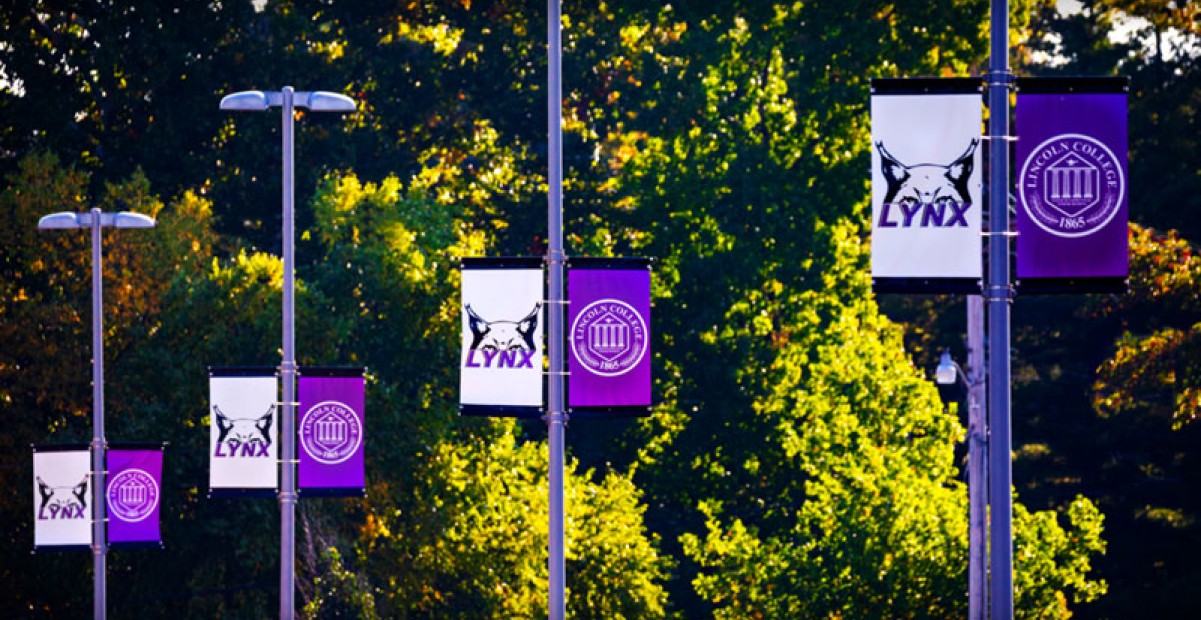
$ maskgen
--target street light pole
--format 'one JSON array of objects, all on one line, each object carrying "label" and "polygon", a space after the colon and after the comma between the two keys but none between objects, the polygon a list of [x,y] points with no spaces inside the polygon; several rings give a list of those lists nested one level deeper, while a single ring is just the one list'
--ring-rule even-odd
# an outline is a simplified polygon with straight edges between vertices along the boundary
[{"label": "street light pole", "polygon": [[98,620],[106,617],[106,562],[107,542],[105,534],[105,525],[107,508],[103,492],[106,484],[104,418],[103,324],[102,241],[99,209],[93,209],[91,232],[92,256],[92,289],[93,405],[93,435],[91,443],[91,454],[93,479],[93,521],[92,544],[94,572],[93,596],[94,606],[94,618]]},{"label": "street light pole", "polygon": [[91,452],[93,518],[92,529],[94,619],[101,620],[106,617],[106,561],[107,545],[105,527],[107,517],[105,497],[106,476],[105,464],[103,335],[102,228],[149,228],[155,226],[155,221],[147,216],[130,212],[104,213],[97,207],[86,213],[62,212],[45,216],[39,220],[39,230],[86,228],[91,230],[92,276],[93,419],[93,434],[90,446]]},{"label": "street light pole", "polygon": [[295,471],[296,458],[295,451],[295,382],[297,371],[295,356],[294,293],[294,109],[300,107],[315,111],[350,112],[356,109],[353,100],[343,95],[323,91],[297,92],[289,85],[278,91],[244,91],[225,96],[220,103],[221,110],[242,111],[260,111],[280,106],[282,119],[282,206],[283,268],[284,272],[283,295],[282,359],[280,370],[282,384],[281,439],[282,474],[279,498],[281,519],[280,619],[294,619],[295,509],[297,498]]},{"label": "street light pole", "polygon": [[983,409],[987,392],[986,375],[984,367],[984,317],[983,298],[978,295],[968,295],[967,300],[968,383],[969,420],[968,426],[969,527],[969,620],[985,620],[987,604],[987,556],[986,549],[988,476],[986,466],[989,442],[986,415]]},{"label": "street light pole", "polygon": [[984,466],[987,444],[984,415],[982,411],[984,384],[981,362],[983,355],[980,345],[982,341],[982,304],[979,296],[968,296],[969,373],[965,373],[946,350],[942,352],[935,374],[936,383],[940,385],[958,385],[964,390],[968,407],[968,451],[969,541],[969,620],[984,620],[986,616],[984,595],[986,578],[984,541],[986,537],[986,496],[987,480]]},{"label": "street light pole", "polygon": [[282,223],[283,281],[282,300],[283,310],[281,371],[283,412],[281,425],[282,451],[281,491],[279,497],[281,517],[280,619],[291,619],[294,615],[294,557],[296,488],[294,463],[296,459],[294,432],[296,404],[295,389],[296,364],[295,358],[294,293],[294,272],[295,268],[293,239],[294,211],[294,93],[292,87],[285,87],[281,93],[282,179],[283,218]]},{"label": "street light pole", "polygon": [[990,551],[991,620],[1004,620],[1013,617],[1013,560],[1010,368],[1010,305],[1012,298],[1009,262],[1009,216],[1008,212],[1009,180],[1009,95],[1012,75],[1009,71],[1008,23],[1009,15],[1009,0],[990,0],[990,66],[988,74],[988,93],[990,150],[989,165],[988,269],[984,294],[988,307],[988,371]]},{"label": "street light pole", "polygon": [[564,454],[565,432],[563,324],[563,277],[566,258],[563,250],[562,205],[561,50],[561,15],[560,0],[548,0],[548,135],[548,243],[549,301],[548,305],[549,337],[548,349],[549,365],[547,426],[548,430],[548,508],[549,512],[548,535],[548,615],[551,620],[562,620],[565,616]]}]

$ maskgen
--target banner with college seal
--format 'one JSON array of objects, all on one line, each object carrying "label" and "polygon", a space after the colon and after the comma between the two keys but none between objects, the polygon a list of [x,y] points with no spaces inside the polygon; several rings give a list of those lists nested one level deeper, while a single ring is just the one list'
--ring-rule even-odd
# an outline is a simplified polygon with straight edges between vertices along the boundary
[{"label": "banner with college seal", "polygon": [[365,487],[364,455],[365,433],[365,381],[363,368],[329,368],[301,367],[298,382],[298,419],[296,423],[299,461],[298,470],[298,489],[305,495],[346,496],[363,496]]},{"label": "banner with college seal", "polygon": [[571,258],[568,264],[568,343],[568,408],[573,416],[594,414],[625,415],[649,415],[651,410],[650,261],[644,258],[618,259]]},{"label": "banner with college seal", "polygon": [[1019,293],[1084,292],[1123,292],[1128,271],[1127,78],[1101,78],[1022,78],[1017,81],[1015,182],[1018,205],[1016,221],[1017,284]]},{"label": "banner with college seal", "polygon": [[107,529],[108,543],[114,547],[144,546],[148,545],[161,546],[160,514],[163,493],[162,488],[163,444],[111,444],[107,451],[107,464],[108,474],[105,494],[108,514]]},{"label": "banner with college seal", "polygon": [[209,497],[250,496],[274,496],[279,486],[279,422],[277,412],[279,385],[275,367],[211,367],[209,412],[210,422],[209,460],[210,464]]},{"label": "banner with college seal", "polygon": [[544,399],[543,355],[544,345],[544,322],[543,318],[544,280],[541,258],[511,258],[463,258],[461,262],[462,287],[461,294],[462,347],[460,361],[460,414],[468,415],[534,418],[542,414]]},{"label": "banner with college seal", "polygon": [[982,213],[982,80],[975,78],[879,79],[871,80],[871,173],[872,177],[871,264],[874,291],[878,293],[979,293],[983,274]]},{"label": "banner with college seal", "polygon": [[33,445],[33,490],[34,550],[87,550],[92,542],[93,498],[90,451],[86,445]]}]

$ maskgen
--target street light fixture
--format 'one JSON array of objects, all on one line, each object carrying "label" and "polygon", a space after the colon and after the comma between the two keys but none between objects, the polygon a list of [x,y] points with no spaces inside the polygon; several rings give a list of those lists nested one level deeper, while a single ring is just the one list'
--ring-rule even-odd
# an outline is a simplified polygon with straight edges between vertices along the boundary
[{"label": "street light fixture", "polygon": [[102,620],[106,613],[106,561],[107,543],[105,534],[106,504],[103,497],[105,486],[104,395],[102,296],[102,228],[153,228],[157,222],[147,215],[130,212],[106,213],[96,207],[87,212],[60,212],[41,217],[38,226],[39,230],[53,230],[91,228],[92,260],[92,328],[93,354],[93,434],[91,446],[93,485],[92,501],[93,505],[92,546],[94,565],[94,618]]},{"label": "street light fixture", "polygon": [[936,367],[935,376],[936,383],[940,385],[952,385],[958,381],[962,387],[967,391],[968,385],[959,364],[955,362],[948,351],[944,350],[941,354],[938,366]]},{"label": "street light fixture", "polygon": [[[969,620],[983,620],[985,616],[985,594],[987,574],[984,542],[986,534],[987,487],[988,481],[986,468],[987,436],[982,408],[984,385],[979,362],[970,364],[976,372],[969,377],[952,357],[948,351],[944,350],[935,371],[936,384],[947,386],[958,383],[968,397],[968,478],[969,514]],[[974,306],[975,310],[982,310],[980,300],[976,296]],[[982,354],[972,356],[982,358]],[[969,311],[974,307],[969,304]]]},{"label": "street light fixture", "polygon": [[[288,88],[283,91],[243,91],[222,97],[220,109],[228,111],[262,111],[272,107],[280,107],[284,105],[284,95]],[[356,106],[352,98],[340,94],[324,91],[292,91],[292,107],[298,107],[316,111],[341,112],[352,112],[356,110]]]},{"label": "street light fixture", "polygon": [[131,212],[105,213],[96,208],[89,212],[78,213],[74,212],[59,212],[42,217],[39,221],[38,228],[42,230],[88,228],[92,228],[95,218],[99,218],[101,227],[126,228],[153,228],[156,223],[154,219],[142,214]]},{"label": "street light fixture", "polygon": [[293,137],[294,109],[298,107],[321,112],[353,112],[356,108],[354,101],[345,95],[322,91],[296,91],[288,85],[280,91],[243,91],[224,96],[220,103],[220,109],[230,111],[262,111],[272,107],[280,107],[282,112],[283,258],[284,277],[283,290],[283,346],[280,372],[283,385],[281,421],[281,450],[282,470],[280,495],[281,527],[280,619],[294,618],[294,557],[296,488],[295,471],[295,380],[296,374],[294,312],[294,141]]}]

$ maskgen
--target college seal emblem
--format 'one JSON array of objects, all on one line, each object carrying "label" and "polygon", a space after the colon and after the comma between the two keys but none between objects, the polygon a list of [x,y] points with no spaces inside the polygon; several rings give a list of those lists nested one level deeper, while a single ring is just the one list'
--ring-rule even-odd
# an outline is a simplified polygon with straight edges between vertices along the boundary
[{"label": "college seal emblem", "polygon": [[573,357],[588,371],[601,376],[618,376],[627,373],[641,361],[647,351],[647,330],[644,318],[630,305],[615,299],[602,299],[589,304],[574,320],[569,333]]},{"label": "college seal emblem", "polygon": [[113,477],[108,486],[107,503],[110,512],[116,517],[127,522],[138,522],[148,517],[159,504],[159,486],[153,476],[141,469],[126,469]]},{"label": "college seal emblem", "polygon": [[1090,235],[1107,225],[1118,212],[1124,197],[1126,180],[1120,163],[1106,145],[1092,137],[1080,134],[1063,134],[1046,140],[1031,152],[1023,164],[1018,181],[1019,197],[1027,214],[1040,228],[1053,235],[1072,238]]},{"label": "college seal emblem", "polygon": [[362,429],[358,416],[349,406],[337,401],[325,401],[312,406],[304,415],[300,424],[300,438],[301,444],[306,453],[315,460],[326,465],[333,465],[346,461],[357,451],[362,441]]}]

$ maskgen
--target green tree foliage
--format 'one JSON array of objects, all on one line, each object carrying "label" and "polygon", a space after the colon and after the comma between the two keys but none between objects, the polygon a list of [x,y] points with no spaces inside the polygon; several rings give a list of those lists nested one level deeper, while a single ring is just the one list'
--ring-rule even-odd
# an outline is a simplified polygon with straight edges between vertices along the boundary
[{"label": "green tree foliage", "polygon": [[[702,596],[717,606],[719,617],[947,617],[963,614],[965,601],[956,594],[966,566],[966,521],[963,486],[954,480],[953,441],[963,433],[953,418],[944,413],[935,393],[904,357],[899,346],[900,330],[847,289],[867,288],[858,244],[843,231],[843,264],[827,271],[827,288],[798,294],[794,305],[805,308],[766,374],[757,381],[756,417],[734,421],[761,445],[749,442],[743,468],[757,470],[763,454],[781,453],[785,458],[782,468],[767,472],[757,497],[730,499],[736,518],[717,519],[712,506],[702,506],[708,517],[705,539],[687,535],[685,551],[706,569],[694,582]],[[773,495],[792,505],[767,505]]]},{"label": "green tree foliage", "polygon": [[[458,318],[454,256],[481,252],[483,238],[452,217],[450,207],[403,192],[394,177],[376,185],[348,176],[328,179],[313,207],[318,224],[301,250],[309,252],[298,295],[300,364],[368,364],[369,378],[371,502],[306,500],[301,511],[300,590],[310,612],[319,617],[341,609],[366,614],[378,604],[389,613],[491,617],[536,616],[545,584],[545,532],[528,528],[525,538],[504,537],[473,519],[458,524],[453,517],[460,509],[500,528],[515,514],[534,524],[538,515],[522,503],[545,493],[545,457],[533,443],[516,445],[515,427],[485,432],[457,462],[492,459],[527,482],[521,493],[506,493],[516,482],[462,488],[452,498],[440,498],[445,488],[465,485],[462,467],[439,468],[438,455],[458,455],[457,443],[486,430],[454,429]],[[277,355],[282,268],[277,257],[243,250],[226,259],[212,258],[209,203],[190,194],[162,209],[139,178],[111,190],[113,200],[159,216],[159,229],[145,232],[148,242],[121,235],[127,246],[110,249],[110,305],[122,305],[109,319],[108,436],[169,440],[164,497],[164,538],[192,559],[181,563],[164,554],[114,553],[110,562],[110,599],[116,609],[131,604],[149,612],[184,608],[198,616],[258,617],[272,610],[278,551],[273,501],[207,499],[204,492],[207,463],[206,365],[268,365]],[[666,566],[642,526],[637,489],[615,472],[594,483],[586,472],[570,478],[576,505],[569,534],[587,540],[574,546],[572,561],[577,614],[586,617],[653,617],[665,613],[661,583]],[[12,562],[7,601],[57,613],[89,607],[87,587],[63,590],[60,583]],[[87,383],[74,402],[61,393],[60,380],[47,375],[45,391],[77,407],[66,414],[33,417],[5,440],[87,438],[90,433]],[[68,185],[72,173],[49,157],[31,158],[2,198],[19,207],[30,193],[50,201],[60,187],[86,202],[86,190]],[[391,585],[439,578],[429,567],[450,565],[447,554],[459,549],[483,549],[492,537],[522,543],[507,554],[466,555],[453,563],[455,579],[443,584],[444,604],[423,608]],[[428,559],[430,564],[382,564],[364,548],[345,558],[336,550],[378,544],[374,523],[403,509],[422,518],[388,526],[403,548]],[[541,567],[510,579],[526,596],[513,600],[489,589],[488,598],[454,597],[463,583],[484,583],[510,565]],[[20,279],[33,262],[41,278],[50,276],[51,254],[36,255],[34,242],[10,246],[30,253],[5,261],[15,268],[5,285],[53,292]],[[85,377],[87,326],[76,325],[58,346],[82,359],[73,362]],[[41,329],[7,331],[5,352],[35,351]],[[49,326],[63,319],[62,308],[14,296],[15,312],[40,312]],[[13,483],[5,507],[14,523],[27,523],[24,484]],[[29,479],[27,450],[10,450],[4,478],[17,481]],[[86,274],[87,251],[80,239],[46,237],[42,242],[71,243],[80,269]],[[12,552],[30,544],[28,526],[13,531],[5,546]],[[408,497],[429,495],[432,516],[411,509]],[[88,306],[87,278],[75,285],[74,305]],[[36,396],[6,391],[6,419],[18,419],[11,400]],[[16,373],[26,361],[5,362],[15,386],[31,390]],[[86,583],[83,563],[75,563],[72,582]],[[30,201],[29,208],[5,210],[16,215],[44,206]],[[14,224],[4,228],[12,235],[31,228]],[[68,325],[89,322],[67,312]],[[166,393],[152,386],[177,386]]]},{"label": "green tree foliage", "polygon": [[[46,431],[63,429],[88,411],[89,388],[84,373],[64,378],[58,368],[86,368],[89,358],[84,348],[71,346],[72,337],[84,338],[90,327],[87,288],[90,282],[85,238],[40,235],[36,228],[39,216],[75,203],[75,196],[87,179],[76,171],[61,169],[53,156],[42,154],[28,157],[18,172],[8,176],[5,192],[0,197],[0,218],[3,242],[0,248],[1,287],[0,310],[0,409],[7,431],[0,434],[0,473],[3,519],[8,525],[2,537],[5,558],[15,558],[18,549],[26,551],[32,540],[27,481],[33,479],[28,443],[47,441]],[[31,607],[52,595],[54,583],[23,583],[23,562],[5,561],[0,569],[5,607],[13,611],[17,601],[28,602]],[[49,560],[50,568],[64,578],[84,579],[83,565]],[[86,437],[79,426],[75,439]]]},{"label": "green tree foliage", "polygon": [[[227,116],[217,110],[217,100],[231,85],[225,80],[238,75],[236,88],[273,87],[258,82],[267,76],[265,58],[275,59],[272,65],[288,65],[306,56],[272,44],[271,28],[304,27],[296,18],[272,19],[254,12],[251,2],[208,3],[136,1],[116,3],[88,2],[57,3],[38,0],[17,0],[0,12],[0,56],[7,88],[0,92],[0,107],[6,120],[0,138],[5,153],[21,154],[32,146],[51,149],[92,173],[93,191],[123,179],[139,168],[170,194],[199,187],[215,177],[213,167],[218,155],[212,150]],[[5,168],[15,163],[9,154]]]},{"label": "green tree foliage", "polygon": [[[545,449],[537,443],[518,443],[516,425],[490,425],[453,432],[460,322],[454,257],[481,253],[484,238],[450,215],[457,209],[403,190],[395,178],[363,185],[355,176],[328,180],[318,197],[315,240],[326,248],[316,278],[332,296],[328,314],[350,313],[350,334],[340,340],[349,351],[384,349],[376,355],[380,377],[387,377],[389,400],[368,405],[378,423],[372,435],[390,439],[390,448],[369,459],[372,470],[399,473],[377,481],[379,499],[372,503],[359,535],[361,563],[371,575],[380,575],[378,607],[384,616],[438,617],[465,615],[473,617],[534,617],[545,615],[546,545]],[[641,524],[639,494],[627,478],[613,472],[594,483],[592,472],[568,476],[568,523],[573,617],[662,617],[665,603],[661,586],[666,566]]]},{"label": "green tree foliage", "polygon": [[1192,560],[1198,506],[1192,491],[1197,483],[1198,428],[1189,422],[1192,410],[1186,396],[1196,380],[1193,358],[1188,355],[1196,316],[1195,287],[1196,259],[1190,245],[1175,233],[1163,233],[1131,224],[1131,283],[1127,295],[1020,300],[1015,311],[1019,351],[1015,372],[1019,382],[1015,392],[1015,436],[1021,436],[1014,474],[1031,503],[1054,505],[1087,489],[1105,514],[1107,553],[1093,563],[1109,585],[1109,595],[1079,609],[1088,616],[1123,617],[1154,610],[1155,615],[1189,615],[1199,605],[1188,586],[1195,577]]},{"label": "green tree foliage", "polygon": [[[755,408],[766,419],[740,423],[759,430],[757,454],[783,452],[797,473],[774,484],[783,488],[757,500],[761,507],[770,496],[805,499],[790,519],[769,519],[773,511],[789,516],[785,505],[750,510],[740,502],[742,515],[724,526],[711,505],[701,505],[708,518],[706,538],[685,535],[685,551],[705,568],[694,582],[702,596],[717,606],[719,617],[745,617],[762,612],[763,617],[951,617],[966,614],[961,585],[966,578],[966,517],[964,488],[955,478],[951,438],[960,438],[963,430],[943,412],[936,393],[899,352],[900,330],[879,315],[871,304],[844,304],[846,287],[867,287],[863,270],[842,268],[828,271],[830,289],[803,296],[812,325],[800,325],[772,368],[781,374],[764,379],[774,392]],[[1015,604],[1021,617],[1067,617],[1069,602],[1086,602],[1105,592],[1105,584],[1090,576],[1090,557],[1104,550],[1100,516],[1090,502],[1079,498],[1064,523],[1052,512],[1029,513],[1020,503],[1015,510],[1017,589]],[[848,255],[863,251],[847,243]]]},{"label": "green tree foliage", "polygon": [[1123,313],[1125,330],[1112,357],[1098,369],[1094,406],[1102,416],[1125,415],[1149,416],[1167,421],[1174,430],[1191,423],[1201,414],[1201,371],[1197,364],[1201,357],[1201,309],[1196,294],[1201,276],[1201,262],[1187,242],[1176,233],[1157,234],[1154,230],[1131,226],[1131,287],[1129,300],[1108,300],[1098,309],[1101,314]]},{"label": "green tree foliage", "polygon": [[350,618],[379,619],[371,592],[364,587],[363,580],[356,574],[347,570],[336,547],[330,547],[320,553],[322,564],[311,571],[315,576],[313,586],[317,592],[310,597],[303,610],[306,616],[316,618],[341,617]]},{"label": "green tree foliage", "polygon": [[1026,69],[1036,75],[1122,75],[1130,78],[1130,187],[1139,189],[1130,193],[1130,210],[1134,221],[1163,230],[1176,229],[1189,239],[1201,238],[1201,227],[1188,215],[1201,206],[1201,168],[1195,156],[1198,148],[1196,133],[1178,131],[1192,125],[1201,91],[1198,75],[1201,70],[1201,22],[1195,2],[1145,2],[1137,0],[1084,0],[1077,11],[1063,15],[1050,2],[1040,11],[1031,48],[1051,56],[1027,59]]},{"label": "green tree foliage", "polygon": [[[491,431],[464,443],[443,443],[424,456],[418,485],[398,503],[385,505],[372,512],[364,537],[363,559],[372,574],[394,574],[382,592],[388,617],[468,617],[533,618],[546,616],[547,566],[544,553],[548,522],[545,446],[530,442],[516,443],[512,424],[498,424]],[[567,504],[567,566],[569,585],[568,612],[574,618],[664,618],[666,599],[660,583],[668,566],[643,533],[637,490],[627,478],[613,472],[597,483],[590,482],[591,472],[580,477],[570,466],[565,496]]]},{"label": "green tree foliage", "polygon": [[1201,233],[1196,221],[1198,166],[1194,132],[1179,130],[1195,123],[1198,79],[1196,3],[1159,3],[1098,0],[1081,2],[1076,12],[1060,13],[1049,3],[1036,15],[1031,50],[1018,53],[1022,75],[1121,75],[1129,77],[1129,192],[1131,227],[1131,272],[1129,293],[1122,296],[1019,297],[1014,306],[1015,477],[1032,504],[1062,506],[1078,493],[1088,493],[1104,511],[1109,551],[1095,563],[1110,586],[1110,595],[1080,610],[1091,617],[1194,616],[1201,610],[1201,601],[1188,586],[1196,577],[1191,558],[1198,554],[1195,493],[1199,432],[1187,423],[1174,432],[1171,428],[1188,420],[1189,363],[1183,361],[1192,325],[1196,322],[1190,246]]},{"label": "green tree foliage", "polygon": [[[109,598],[117,608],[205,617],[261,617],[274,611],[278,548],[275,502],[205,498],[207,365],[273,365],[278,358],[282,266],[278,258],[279,122],[275,114],[226,114],[215,109],[220,95],[245,88],[325,88],[353,95],[361,109],[347,117],[297,112],[299,238],[298,345],[300,363],[368,368],[368,494],[364,500],[302,500],[298,541],[299,592],[306,614],[394,617],[536,617],[545,614],[545,450],[539,425],[464,419],[455,414],[459,328],[457,256],[542,253],[546,245],[545,4],[512,0],[390,3],[301,1],[191,5],[133,2],[108,12],[23,3],[3,14],[0,60],[10,81],[0,107],[12,121],[0,134],[8,176],[0,198],[4,293],[0,348],[4,420],[22,419],[0,442],[87,436],[87,281],[62,274],[87,271],[82,235],[34,236],[30,219],[50,211],[98,204],[158,214],[157,231],[113,235],[109,345],[111,437],[169,440],[163,552],[112,555]],[[964,610],[965,500],[953,453],[964,432],[905,351],[900,327],[882,316],[868,288],[865,235],[868,77],[971,74],[982,63],[986,2],[958,0],[935,3],[570,3],[563,9],[567,252],[575,255],[654,255],[657,413],[633,423],[572,421],[568,492],[568,606],[572,617],[955,616]],[[1016,507],[1020,613],[1058,617],[1105,591],[1090,563],[1105,547],[1097,508],[1083,498],[1057,512]],[[90,606],[81,558],[23,558],[28,532],[16,529],[7,538],[3,610],[14,616],[67,613]],[[0,468],[13,490],[0,507],[13,523],[26,523],[28,455],[18,450]],[[53,368],[76,368],[67,390],[49,394]],[[1026,3],[1015,3],[1015,34],[1025,28]],[[27,152],[48,147],[72,165]]]},{"label": "green tree foliage", "polygon": [[1201,605],[1187,585],[1197,578],[1192,558],[1196,551],[1198,502],[1195,493],[1201,445],[1201,430],[1194,422],[1198,407],[1195,396],[1199,379],[1196,353],[1198,324],[1197,289],[1198,263],[1193,246],[1177,234],[1132,225],[1130,291],[1125,297],[1098,300],[1089,306],[1089,317],[1113,324],[1112,346],[1100,360],[1091,386],[1100,447],[1105,455],[1098,479],[1115,489],[1106,502],[1113,505],[1111,521],[1125,535],[1115,541],[1127,562],[1120,566],[1104,567],[1126,586],[1122,594],[1103,610],[1118,614],[1148,605],[1190,613]]},{"label": "green tree foliage", "polygon": [[[691,616],[708,612],[740,617],[962,615],[962,583],[965,535],[963,487],[955,482],[952,448],[962,431],[902,352],[899,329],[880,316],[867,290],[865,249],[858,226],[864,205],[867,76],[967,71],[977,58],[975,22],[958,13],[942,22],[895,7],[793,6],[761,11],[747,8],[727,17],[664,10],[644,17],[606,7],[605,22],[582,25],[589,38],[612,41],[618,52],[596,53],[601,84],[575,91],[574,130],[596,150],[593,181],[601,196],[580,198],[579,245],[599,252],[638,250],[661,258],[656,291],[657,331],[662,335],[663,411],[628,438],[639,483],[653,498],[648,518],[666,542],[682,531],[680,581],[673,584],[673,600]],[[1079,545],[1071,558],[1031,537],[1018,570],[1029,585],[1017,602],[1025,614],[1068,615],[1066,601],[1089,601],[1104,591],[1104,584],[1089,577],[1089,561],[1104,545]],[[1097,540],[1101,520],[1036,514],[1063,539]],[[648,101],[642,79],[678,97]],[[856,45],[852,41],[880,41],[880,47]]]}]

